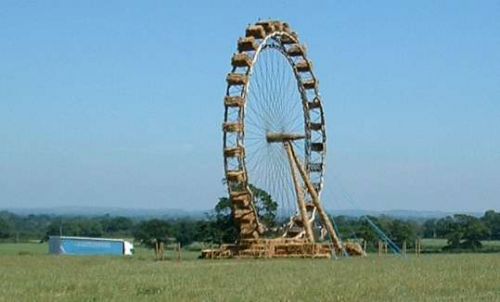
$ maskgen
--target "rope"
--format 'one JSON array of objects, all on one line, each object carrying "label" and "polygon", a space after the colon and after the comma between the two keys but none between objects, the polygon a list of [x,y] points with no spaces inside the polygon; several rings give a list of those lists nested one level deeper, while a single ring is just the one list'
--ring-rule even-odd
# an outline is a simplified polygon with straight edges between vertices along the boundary
[{"label": "rope", "polygon": [[[335,219],[331,219],[335,230],[337,231],[337,235],[339,238],[340,242],[343,242],[343,240],[338,227],[337,226],[336,221],[335,223]],[[350,257],[350,256],[347,252],[345,248],[344,247],[343,253],[344,251],[344,256],[349,257]]]},{"label": "rope", "polygon": [[[401,251],[397,244],[392,241],[385,233],[382,229],[375,224],[367,215],[364,215],[359,218],[366,220],[371,228],[372,228],[380,239],[387,243],[392,252],[396,255],[401,256]],[[344,195],[344,200],[351,204],[354,208],[360,208],[359,206],[352,197],[345,189],[340,182],[339,178],[334,177],[336,180],[341,193]]]}]

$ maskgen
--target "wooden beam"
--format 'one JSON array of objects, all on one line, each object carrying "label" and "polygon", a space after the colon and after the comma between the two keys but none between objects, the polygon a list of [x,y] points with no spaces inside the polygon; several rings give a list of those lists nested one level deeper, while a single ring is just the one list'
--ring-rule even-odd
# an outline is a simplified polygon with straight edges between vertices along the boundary
[{"label": "wooden beam", "polygon": [[336,233],[332,223],[326,212],[323,208],[321,203],[317,192],[311,182],[304,168],[297,157],[294,150],[292,145],[290,143],[290,149],[292,153],[292,156],[299,171],[302,177],[307,189],[311,195],[313,203],[318,211],[321,221],[326,228],[330,236],[334,246],[336,250],[342,251],[345,254],[345,250],[341,242]]},{"label": "wooden beam", "polygon": [[296,172],[296,167],[293,152],[291,148],[291,142],[285,142],[284,145],[288,155],[290,166],[291,171],[294,183],[295,191],[297,198],[298,205],[300,212],[304,229],[306,234],[306,238],[307,238],[309,242],[313,243],[315,242],[310,222],[307,213],[306,206],[304,200],[304,193],[300,184],[298,176]]}]

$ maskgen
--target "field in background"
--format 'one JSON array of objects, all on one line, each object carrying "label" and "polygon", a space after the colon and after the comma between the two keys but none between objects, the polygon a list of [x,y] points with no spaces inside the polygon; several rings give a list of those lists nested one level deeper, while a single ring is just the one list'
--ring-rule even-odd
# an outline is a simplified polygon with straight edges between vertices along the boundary
[{"label": "field in background", "polygon": [[[0,243],[0,256],[12,256],[16,255],[21,256],[39,256],[56,257],[54,256],[48,255],[48,243],[37,243],[33,242],[31,243]],[[152,250],[142,247],[134,246],[134,254],[133,258],[141,260],[154,260],[154,253]],[[185,251],[183,250],[181,255],[183,260],[192,260],[196,259],[200,255],[200,251]],[[172,249],[168,249],[166,252],[167,259],[177,259],[177,253]],[[66,257],[71,257],[69,256],[63,256]]]},{"label": "field in background", "polygon": [[[344,258],[340,260],[196,260],[197,252],[183,252],[183,261],[154,261],[151,251],[139,248],[134,257],[76,257],[47,255],[47,246],[43,244],[0,244],[0,301],[122,301],[137,300],[160,301],[301,301],[433,301],[437,300],[456,301],[500,301],[500,256],[496,254],[438,254],[402,257],[370,255],[366,258]],[[174,257],[173,252],[169,252],[170,257]]]}]

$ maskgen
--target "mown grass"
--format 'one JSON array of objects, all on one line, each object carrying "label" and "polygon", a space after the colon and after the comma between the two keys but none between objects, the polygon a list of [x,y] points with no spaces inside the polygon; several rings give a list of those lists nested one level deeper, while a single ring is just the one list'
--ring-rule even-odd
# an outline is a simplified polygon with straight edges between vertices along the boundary
[{"label": "mown grass", "polygon": [[[0,248],[0,301],[209,301],[418,301],[500,301],[500,254],[467,254],[447,255],[443,254],[402,257],[390,256],[371,256],[364,258],[346,258],[339,260],[195,260],[197,253],[183,253],[184,261],[153,261],[150,251],[140,249],[134,257],[84,257],[50,256],[37,247],[32,254],[17,254],[13,246],[2,246]],[[175,257],[170,251],[169,257]]]}]

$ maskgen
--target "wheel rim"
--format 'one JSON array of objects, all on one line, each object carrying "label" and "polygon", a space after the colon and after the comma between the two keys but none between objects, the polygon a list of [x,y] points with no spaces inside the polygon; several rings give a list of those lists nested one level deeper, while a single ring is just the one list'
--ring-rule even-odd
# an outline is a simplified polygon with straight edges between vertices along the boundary
[{"label": "wheel rim", "polygon": [[[233,210],[236,219],[239,223],[242,237],[257,237],[259,232],[259,224],[256,211],[248,187],[252,184],[268,192],[279,205],[281,215],[295,216],[296,200],[286,153],[281,144],[271,143],[265,137],[271,133],[294,133],[303,135],[306,139],[293,141],[296,150],[300,151],[299,156],[318,192],[322,192],[326,136],[322,105],[318,89],[318,82],[312,70],[312,65],[306,56],[305,46],[301,45],[296,34],[290,30],[287,24],[275,21],[261,22],[247,28],[246,37],[239,40],[238,45],[239,52],[234,55],[232,61],[233,68],[227,79],[223,133],[224,163],[228,188],[231,198],[247,193],[250,202],[244,203],[233,202]],[[304,232],[292,233],[288,231],[284,235],[301,236]],[[291,218],[288,230],[294,225]],[[314,221],[314,211],[309,215]]]}]

